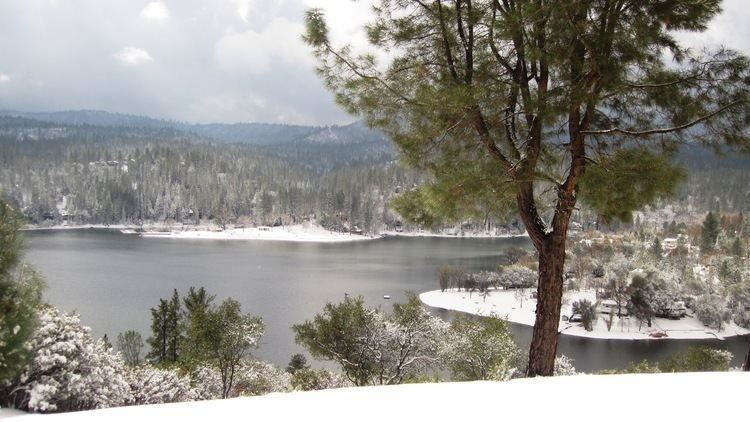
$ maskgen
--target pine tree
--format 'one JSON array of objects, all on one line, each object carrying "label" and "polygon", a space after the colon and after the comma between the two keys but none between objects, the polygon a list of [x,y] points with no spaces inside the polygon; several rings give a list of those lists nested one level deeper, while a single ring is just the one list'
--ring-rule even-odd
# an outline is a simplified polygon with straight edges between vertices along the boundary
[{"label": "pine tree", "polygon": [[27,344],[37,323],[37,310],[42,298],[43,282],[40,276],[31,268],[20,261],[22,247],[21,232],[22,222],[18,213],[5,202],[0,199],[0,397],[4,394],[3,389],[18,376],[31,357],[32,351]]},{"label": "pine tree", "polygon": [[179,297],[176,288],[170,300],[161,299],[157,308],[151,308],[152,318],[152,325],[151,323],[152,335],[146,340],[151,349],[146,358],[156,364],[166,364],[175,363],[178,361],[182,343],[184,337],[183,333],[184,327],[182,321],[182,311]]},{"label": "pine tree", "polygon": [[[720,10],[721,0],[652,2],[588,1],[400,1],[380,0],[374,4],[374,21],[366,29],[373,48],[391,52],[388,63],[377,63],[373,55],[354,55],[350,48],[333,46],[322,10],[308,10],[305,40],[318,58],[320,74],[341,105],[385,132],[398,146],[405,163],[430,173],[429,183],[405,193],[394,205],[407,222],[459,221],[487,210],[499,218],[518,213],[538,254],[539,282],[536,320],[529,351],[528,375],[553,375],[556,355],[568,226],[579,199],[597,212],[605,223],[615,219],[630,221],[633,211],[673,193],[685,174],[669,157],[686,138],[715,145],[725,141],[739,150],[748,146],[748,59],[726,48],[699,56],[678,44],[673,31],[703,31]],[[674,61],[667,64],[665,50]]]},{"label": "pine tree", "polygon": [[653,245],[651,250],[653,255],[658,259],[661,259],[663,256],[663,249],[660,241],[658,237],[655,237],[654,240]]},{"label": "pine tree", "polygon": [[703,222],[701,234],[701,250],[704,254],[712,252],[715,249],[717,240],[720,232],[720,222],[713,212],[709,212]]},{"label": "pine tree", "polygon": [[113,346],[109,339],[107,334],[105,333],[101,340],[104,348],[107,351],[109,351],[113,350]]},{"label": "pine tree", "polygon": [[293,355],[290,360],[289,364],[287,366],[286,371],[293,374],[297,371],[302,370],[309,368],[306,357],[302,354],[297,353]]},{"label": "pine tree", "polygon": [[176,289],[174,289],[172,297],[169,302],[167,316],[167,331],[168,335],[167,356],[169,361],[174,363],[178,361],[181,348],[182,339],[184,338],[183,332],[184,328],[182,321],[183,321],[183,315],[179,295]]},{"label": "pine tree", "polygon": [[165,300],[161,299],[157,308],[151,308],[152,320],[151,326],[152,334],[147,340],[150,350],[146,357],[151,362],[155,364],[160,364],[168,362],[168,356],[167,352],[168,344],[168,328],[167,317],[169,303]]}]

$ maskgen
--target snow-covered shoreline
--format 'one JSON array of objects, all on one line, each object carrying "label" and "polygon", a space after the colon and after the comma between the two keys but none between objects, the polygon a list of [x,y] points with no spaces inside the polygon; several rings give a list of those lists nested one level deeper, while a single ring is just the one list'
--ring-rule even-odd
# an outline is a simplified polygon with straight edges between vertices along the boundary
[{"label": "snow-covered shoreline", "polygon": [[[733,323],[727,323],[720,332],[707,327],[690,314],[682,319],[676,320],[661,318],[655,318],[650,328],[644,323],[639,327],[639,322],[634,318],[613,318],[611,329],[607,329],[607,315],[603,314],[598,316],[592,331],[586,331],[580,323],[560,321],[559,330],[561,334],[598,339],[637,340],[678,339],[723,339],[727,337],[750,334],[750,330],[740,327]],[[419,295],[421,301],[428,306],[483,316],[495,315],[512,323],[534,326],[536,300],[530,297],[531,289],[527,289],[522,304],[517,298],[514,290],[503,290],[491,291],[485,299],[481,293],[451,290],[443,292],[439,290],[426,292]],[[571,315],[571,302],[581,299],[595,300],[594,291],[565,293],[561,315]]]},{"label": "snow-covered shoreline", "polygon": [[146,231],[139,234],[142,238],[194,239],[217,240],[259,240],[305,242],[328,243],[363,241],[377,239],[378,237],[328,231],[319,225],[311,224],[299,224],[290,226],[268,227],[239,228],[223,230],[211,230],[207,228],[184,230],[158,231]]},{"label": "snow-covered shoreline", "polygon": [[385,231],[380,234],[389,237],[406,237],[410,238],[417,237],[442,238],[481,238],[496,239],[519,238],[527,238],[528,234],[525,233],[521,234],[505,234],[507,233],[499,234],[477,233],[466,232],[458,234],[439,233],[427,232],[407,232]]},{"label": "snow-covered shoreline", "polygon": [[[289,393],[276,393],[263,396],[219,400],[136,406],[57,414],[31,414],[0,408],[0,419],[8,422],[43,421],[197,421],[224,420],[228,421],[253,419],[287,421],[375,421],[418,420],[441,421],[509,419],[514,420],[559,420],[570,414],[577,399],[588,416],[614,422],[628,422],[644,417],[648,420],[666,419],[680,421],[707,420],[737,420],[741,416],[750,374],[742,372],[720,373],[685,373],[618,375],[580,375],[576,376],[520,379],[504,382],[483,381],[411,384],[391,386],[360,387]],[[614,402],[631,403],[623,406],[613,406]]]},{"label": "snow-covered shoreline", "polygon": [[75,224],[71,225],[57,225],[47,226],[29,225],[23,228],[24,231],[46,231],[50,230],[54,231],[61,230],[80,230],[93,229],[100,230],[104,229],[115,230],[120,230],[135,229],[139,227],[134,225],[120,224],[107,225],[101,224]]},{"label": "snow-covered shoreline", "polygon": [[101,229],[118,230],[124,231],[128,234],[138,234],[143,237],[154,238],[227,240],[265,240],[326,243],[372,240],[387,237],[420,238],[482,238],[493,239],[526,238],[528,234],[497,234],[465,232],[460,234],[456,234],[425,232],[406,232],[386,231],[376,235],[362,235],[347,233],[333,232],[313,223],[305,223],[290,226],[268,227],[231,228],[224,230],[220,230],[215,226],[167,226],[155,224],[143,227],[135,225],[123,224],[106,225],[102,224],[82,224],[41,226],[29,225],[23,230],[32,231],[44,231]]}]

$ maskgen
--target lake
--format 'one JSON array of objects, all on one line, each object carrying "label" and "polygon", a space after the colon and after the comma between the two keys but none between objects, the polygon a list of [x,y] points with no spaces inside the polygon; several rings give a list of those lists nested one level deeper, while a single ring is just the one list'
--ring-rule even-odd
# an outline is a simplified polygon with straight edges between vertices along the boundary
[{"label": "lake", "polygon": [[[403,300],[406,290],[417,293],[437,289],[436,270],[442,264],[459,265],[470,271],[493,268],[503,261],[499,254],[509,246],[530,247],[528,239],[391,238],[362,242],[340,243],[302,243],[267,241],[237,241],[146,238],[122,234],[115,230],[86,230],[51,230],[26,232],[27,246],[26,259],[42,272],[47,282],[45,299],[63,310],[79,312],[83,325],[90,326],[95,337],[106,333],[114,341],[118,333],[130,329],[138,330],[146,339],[150,332],[150,308],[156,306],[161,298],[169,298],[175,288],[182,294],[191,286],[203,286],[220,301],[228,297],[238,300],[246,313],[262,316],[267,330],[256,356],[285,367],[293,353],[307,353],[295,343],[290,326],[312,318],[328,302],[339,302],[345,294],[364,297],[368,306],[380,306],[389,310],[392,304]],[[736,338],[725,341],[642,341],[600,340],[561,336],[558,352],[574,358],[576,369],[587,371],[625,366],[632,361],[660,359],[689,345],[703,344],[729,349],[735,356],[735,364],[739,365],[747,349],[747,338]],[[512,329],[521,347],[525,349],[530,341],[532,328],[513,324]],[[452,312],[433,310],[438,315],[450,319]]]}]

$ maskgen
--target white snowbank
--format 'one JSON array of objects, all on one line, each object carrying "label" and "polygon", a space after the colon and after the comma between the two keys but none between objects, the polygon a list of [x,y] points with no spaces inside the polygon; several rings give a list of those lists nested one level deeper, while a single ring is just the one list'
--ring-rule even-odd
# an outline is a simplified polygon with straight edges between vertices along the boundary
[{"label": "white snowbank", "polygon": [[54,225],[50,226],[40,225],[27,225],[23,230],[33,231],[54,230],[70,230],[93,229],[114,229],[118,230],[127,229],[135,229],[139,226],[118,224],[109,225],[99,224],[64,224],[62,225]]},{"label": "white snowbank", "polygon": [[[586,331],[580,323],[560,322],[559,331],[563,334],[591,338],[640,340],[658,338],[651,335],[661,333],[666,334],[665,339],[720,339],[733,336],[750,334],[750,330],[740,327],[733,323],[726,324],[721,331],[708,328],[690,314],[679,320],[656,318],[652,321],[652,328],[632,317],[619,318],[615,316],[609,331],[606,322],[608,315],[600,314],[591,332]],[[522,303],[516,298],[515,291],[492,290],[485,299],[478,291],[471,294],[464,291],[458,292],[454,290],[443,292],[437,290],[420,294],[420,300],[428,306],[486,316],[494,315],[514,323],[533,326],[535,321],[535,312],[536,300],[529,297],[532,289],[527,289]],[[594,292],[574,292],[564,294],[561,315],[571,315],[571,305],[574,301],[585,298],[593,302],[595,298]]]},{"label": "white snowbank", "polygon": [[519,238],[528,237],[528,234],[514,234],[491,232],[493,233],[485,232],[473,232],[451,233],[444,232],[442,233],[437,233],[424,231],[408,232],[385,231],[380,234],[389,237],[419,237],[442,238]]},{"label": "white snowbank", "polygon": [[74,413],[45,415],[19,414],[13,411],[0,410],[0,420],[11,422],[23,422],[39,420],[47,422],[84,421],[130,422],[135,421],[228,421],[232,420],[297,421],[413,421],[564,420],[580,417],[611,422],[656,421],[740,420],[744,417],[747,388],[750,384],[750,373],[730,372],[720,373],[613,375],[601,376],[585,375],[565,377],[522,379],[505,382],[484,382],[417,384],[382,387],[365,387],[297,393],[278,393],[265,396],[223,400],[116,408]]},{"label": "white snowbank", "polygon": [[202,239],[215,240],[265,240],[307,242],[323,242],[327,243],[371,240],[376,238],[368,236],[345,233],[333,232],[315,224],[300,224],[290,226],[247,228],[228,229],[221,231],[209,230],[204,228],[193,230],[178,230],[162,232],[145,232],[140,235],[146,238]]}]

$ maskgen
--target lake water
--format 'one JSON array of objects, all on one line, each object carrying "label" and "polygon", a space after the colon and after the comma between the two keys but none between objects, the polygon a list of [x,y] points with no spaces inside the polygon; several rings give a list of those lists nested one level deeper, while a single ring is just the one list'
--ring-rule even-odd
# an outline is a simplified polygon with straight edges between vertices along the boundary
[{"label": "lake water", "polygon": [[[261,316],[266,324],[266,332],[256,356],[285,366],[292,354],[305,352],[294,340],[290,327],[313,317],[328,302],[339,302],[346,294],[364,297],[368,305],[387,308],[404,298],[405,291],[421,292],[437,288],[435,273],[441,264],[459,265],[469,270],[491,269],[503,261],[499,256],[509,245],[529,247],[528,239],[390,238],[373,241],[330,244],[263,241],[230,241],[142,238],[107,230],[57,230],[51,231],[25,232],[28,241],[26,258],[42,272],[47,281],[46,300],[64,310],[78,312],[84,325],[90,326],[95,337],[107,333],[112,340],[120,332],[134,328],[146,338],[150,332],[150,308],[156,306],[160,298],[169,298],[175,288],[182,294],[191,286],[203,286],[217,297],[217,302],[229,296],[239,301],[245,312]],[[574,358],[577,369],[588,371],[625,366],[630,362],[645,359],[656,360],[694,344],[705,344],[728,349],[735,354],[735,364],[739,364],[747,349],[747,339],[738,338],[726,341],[623,341],[586,339],[561,336],[558,352]],[[513,332],[524,350],[530,341],[531,327],[513,325]],[[450,311],[433,310],[437,314],[450,319]]]}]

